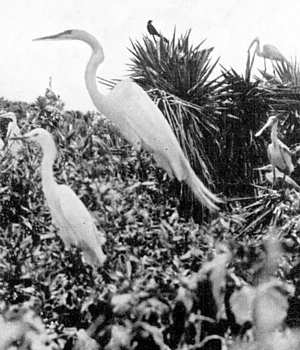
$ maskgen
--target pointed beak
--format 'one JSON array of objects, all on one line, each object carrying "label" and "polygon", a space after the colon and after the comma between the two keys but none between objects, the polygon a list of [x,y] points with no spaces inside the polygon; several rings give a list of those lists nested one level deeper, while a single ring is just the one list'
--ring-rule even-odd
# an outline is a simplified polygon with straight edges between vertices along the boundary
[{"label": "pointed beak", "polygon": [[22,136],[20,136],[10,137],[9,140],[17,140],[26,141],[30,138],[28,136],[24,135]]},{"label": "pointed beak", "polygon": [[271,171],[272,169],[272,165],[270,164],[257,168],[253,168],[253,170],[258,171]]},{"label": "pointed beak", "polygon": [[48,36],[41,37],[33,39],[32,41],[36,41],[49,40],[58,40],[60,37],[61,33],[57,34]]},{"label": "pointed beak", "polygon": [[2,113],[4,114],[0,114],[0,118],[4,119],[8,119],[12,121],[14,120],[11,118],[9,113]]},{"label": "pointed beak", "polygon": [[274,123],[270,120],[268,120],[264,126],[255,134],[255,137],[259,137],[264,131],[265,130],[273,124]]}]

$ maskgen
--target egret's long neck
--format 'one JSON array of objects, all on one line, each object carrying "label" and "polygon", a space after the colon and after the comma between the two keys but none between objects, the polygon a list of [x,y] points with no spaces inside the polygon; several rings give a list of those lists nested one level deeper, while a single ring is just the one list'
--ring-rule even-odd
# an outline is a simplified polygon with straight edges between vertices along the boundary
[{"label": "egret's long neck", "polygon": [[260,49],[260,43],[259,39],[254,40],[256,41],[256,53],[259,57],[260,55],[261,57],[262,53]]},{"label": "egret's long neck", "polygon": [[271,131],[271,139],[273,143],[276,143],[278,139],[278,121],[276,121],[273,125]]},{"label": "egret's long neck", "polygon": [[104,113],[105,105],[105,95],[101,94],[97,88],[96,79],[96,75],[98,66],[102,63],[104,59],[104,55],[103,50],[96,38],[91,35],[89,35],[84,41],[91,46],[92,50],[92,54],[86,67],[85,74],[85,80],[87,89],[94,104],[100,112]]},{"label": "egret's long neck", "polygon": [[53,140],[51,139],[47,145],[42,146],[43,156],[41,166],[41,171],[43,188],[47,190],[56,184],[53,171],[53,166],[56,156],[57,152],[55,144]]}]

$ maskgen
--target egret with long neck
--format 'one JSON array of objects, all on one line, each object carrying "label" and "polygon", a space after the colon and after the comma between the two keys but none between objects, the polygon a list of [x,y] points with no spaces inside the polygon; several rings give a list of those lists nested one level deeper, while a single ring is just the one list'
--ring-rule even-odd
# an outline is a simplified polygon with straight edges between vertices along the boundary
[{"label": "egret with long neck", "polygon": [[43,155],[41,165],[42,188],[45,196],[46,201],[50,211],[54,225],[58,228],[58,233],[64,243],[66,248],[70,248],[72,244],[82,249],[83,255],[86,261],[91,265],[102,266],[106,258],[102,250],[102,245],[105,241],[104,235],[98,231],[91,215],[83,203],[68,185],[60,185],[56,183],[53,170],[53,166],[57,153],[56,145],[52,136],[49,132],[41,128],[36,128],[28,133],[15,139],[27,140],[38,143],[42,149]]},{"label": "egret with long neck", "polygon": [[119,82],[108,95],[102,95],[98,90],[96,82],[96,74],[98,66],[103,62],[104,56],[102,47],[94,36],[82,30],[78,30],[74,29],[65,31],[57,34],[36,39],[34,40],[79,40],[88,44],[92,50],[92,54],[88,62],[85,72],[85,80],[87,89],[94,104],[98,110],[115,123],[125,138],[132,144],[135,149],[139,151],[143,148],[152,153],[158,165],[166,171],[171,178],[174,176],[180,181],[185,181],[189,186],[199,201],[211,210],[218,210],[217,203],[223,202],[208,189],[197,176],[185,156],[170,126],[161,112],[156,105],[142,88],[129,79]]},{"label": "egret with long neck", "polygon": [[288,63],[288,61],[275,46],[268,44],[263,45],[263,49],[261,51],[260,45],[260,41],[258,37],[256,37],[251,43],[248,49],[248,52],[255,43],[256,45],[255,54],[260,57],[264,58],[264,68],[266,72],[266,59],[268,59],[272,61],[277,61],[284,62]]},{"label": "egret with long neck", "polygon": [[270,162],[273,167],[273,177],[275,183],[276,177],[275,168],[276,168],[286,175],[290,175],[294,170],[294,166],[292,160],[292,153],[288,146],[283,143],[278,137],[278,116],[271,116],[268,120],[266,124],[255,134],[256,137],[260,136],[267,128],[271,127],[271,142],[268,146],[267,153],[268,151],[268,157]]}]

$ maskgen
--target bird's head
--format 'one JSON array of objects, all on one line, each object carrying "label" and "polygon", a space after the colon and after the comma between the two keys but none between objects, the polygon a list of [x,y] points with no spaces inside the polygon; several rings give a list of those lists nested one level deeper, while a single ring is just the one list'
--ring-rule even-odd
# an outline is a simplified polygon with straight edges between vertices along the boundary
[{"label": "bird's head", "polygon": [[257,137],[261,135],[267,128],[272,127],[278,120],[278,116],[276,115],[272,115],[274,116],[270,116],[267,121],[265,125],[255,134],[255,137]]},{"label": "bird's head", "polygon": [[12,112],[5,112],[0,114],[0,118],[5,119],[7,119],[11,121],[12,122],[16,122],[16,115]]},{"label": "bird's head", "polygon": [[148,20],[147,25],[148,23],[148,25],[152,23],[152,20]]},{"label": "bird's head", "polygon": [[70,29],[72,30],[67,30],[53,35],[41,37],[32,40],[35,41],[54,41],[73,40],[82,41],[86,43],[90,46],[91,46],[93,50],[99,50],[100,48],[101,53],[101,57],[103,60],[103,51],[99,43],[95,37],[89,33],[83,30],[75,29]]},{"label": "bird's head", "polygon": [[42,148],[43,149],[55,149],[55,145],[54,140],[51,134],[46,130],[42,128],[36,128],[23,135],[15,137],[11,137],[10,139],[14,140],[18,140],[38,143]]},{"label": "bird's head", "polygon": [[48,41],[69,40],[81,40],[85,41],[85,38],[89,35],[86,31],[82,30],[75,29],[71,29],[53,35],[40,37],[32,40],[35,41]]}]

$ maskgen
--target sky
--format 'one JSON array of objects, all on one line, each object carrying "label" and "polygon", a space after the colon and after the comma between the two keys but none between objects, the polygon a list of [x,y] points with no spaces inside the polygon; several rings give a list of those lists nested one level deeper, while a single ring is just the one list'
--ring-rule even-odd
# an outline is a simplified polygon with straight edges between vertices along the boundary
[{"label": "sky", "polygon": [[[296,0],[146,0],[23,0],[0,0],[1,8],[0,29],[0,96],[13,100],[20,100],[31,102],[38,96],[44,93],[51,75],[53,90],[61,96],[68,109],[77,109],[83,111],[95,109],[88,95],[84,81],[84,71],[91,51],[84,43],[72,41],[48,42],[32,42],[33,38],[54,34],[69,29],[84,29],[97,37],[104,49],[105,60],[98,70],[98,75],[107,78],[123,78],[128,70],[127,65],[130,61],[130,39],[139,40],[146,34],[146,24],[149,19],[164,36],[171,37],[175,25],[177,33],[185,33],[188,29],[192,29],[191,38],[194,45],[206,39],[203,48],[214,47],[213,58],[220,58],[220,63],[227,68],[234,67],[240,74],[244,72],[247,48],[252,40],[258,35],[262,43],[274,44],[287,58],[296,57],[300,58],[300,1]],[[98,86],[101,92],[109,93],[104,87]]]}]

